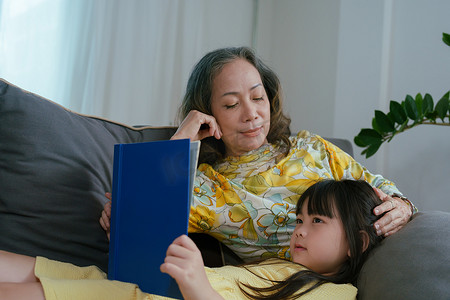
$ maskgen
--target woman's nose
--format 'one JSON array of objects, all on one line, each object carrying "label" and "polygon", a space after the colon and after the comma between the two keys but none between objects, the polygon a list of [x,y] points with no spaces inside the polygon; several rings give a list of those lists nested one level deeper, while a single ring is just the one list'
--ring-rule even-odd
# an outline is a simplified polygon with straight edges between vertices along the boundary
[{"label": "woman's nose", "polygon": [[250,102],[251,103],[245,103],[243,106],[243,118],[244,122],[248,122],[258,118],[258,115],[257,110],[254,104]]}]

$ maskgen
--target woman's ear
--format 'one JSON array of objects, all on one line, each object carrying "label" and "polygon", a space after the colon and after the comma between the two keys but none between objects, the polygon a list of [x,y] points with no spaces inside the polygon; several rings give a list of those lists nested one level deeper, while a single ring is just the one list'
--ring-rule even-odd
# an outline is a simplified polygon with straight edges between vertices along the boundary
[{"label": "woman's ear", "polygon": [[359,231],[359,232],[361,236],[362,246],[362,252],[365,252],[367,249],[369,245],[369,241],[370,241],[369,235],[366,231],[362,230]]}]

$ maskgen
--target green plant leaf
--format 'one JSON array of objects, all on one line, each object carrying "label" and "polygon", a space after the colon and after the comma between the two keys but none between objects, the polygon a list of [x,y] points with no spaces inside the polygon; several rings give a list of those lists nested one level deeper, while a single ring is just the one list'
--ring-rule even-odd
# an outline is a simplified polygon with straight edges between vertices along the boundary
[{"label": "green plant leaf", "polygon": [[434,109],[433,111],[426,114],[426,117],[432,122],[436,122],[436,118],[438,117],[437,113]]},{"label": "green plant leaf", "polygon": [[435,109],[437,113],[438,117],[444,121],[444,119],[446,116],[449,109],[449,103],[450,101],[447,95],[449,94],[446,94],[440,99],[436,105]]},{"label": "green plant leaf", "polygon": [[395,128],[395,123],[396,123],[395,119],[391,112],[390,111],[386,114],[389,119],[394,126]]},{"label": "green plant leaf", "polygon": [[419,93],[418,93],[415,98],[415,101],[418,114],[418,118],[422,118],[423,116],[423,107],[422,109],[423,103],[423,99],[421,94]]},{"label": "green plant leaf", "polygon": [[427,93],[428,94],[425,94],[423,101],[423,112],[426,117],[428,117],[428,113],[432,112],[434,108],[434,103],[431,95]]},{"label": "green plant leaf", "polygon": [[382,136],[376,131],[373,129],[363,128],[359,133],[354,139],[355,144],[356,144],[361,147],[369,146],[369,145],[380,142],[382,140]]},{"label": "green plant leaf", "polygon": [[415,100],[409,95],[407,95],[405,101],[405,109],[408,117],[413,120],[415,121],[418,120],[419,116],[416,105]]},{"label": "green plant leaf", "polygon": [[357,146],[362,147],[366,147],[367,145],[361,141],[359,135],[358,135],[354,137],[354,142]]},{"label": "green plant leaf", "polygon": [[390,112],[394,119],[396,123],[400,124],[404,123],[407,119],[407,116],[405,110],[401,105],[401,104],[393,100],[391,100],[390,103]]},{"label": "green plant leaf", "polygon": [[376,131],[381,135],[382,135],[384,131],[381,129],[380,128],[376,121],[376,120],[375,116],[373,119],[372,117],[372,128]]},{"label": "green plant leaf", "polygon": [[375,143],[369,146],[366,150],[365,155],[366,153],[366,158],[368,158],[372,156],[377,152],[380,147],[382,143],[381,140],[379,143]]},{"label": "green plant leaf", "polygon": [[395,129],[394,125],[392,122],[384,112],[377,110],[375,110],[375,120],[381,132],[393,132]]},{"label": "green plant leaf", "polygon": [[443,42],[449,46],[450,46],[450,35],[446,33],[443,33],[443,37],[442,38]]}]

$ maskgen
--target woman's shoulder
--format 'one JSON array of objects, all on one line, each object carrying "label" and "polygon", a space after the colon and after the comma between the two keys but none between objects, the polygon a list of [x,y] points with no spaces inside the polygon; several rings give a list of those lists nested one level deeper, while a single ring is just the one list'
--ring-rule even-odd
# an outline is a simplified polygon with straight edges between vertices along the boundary
[{"label": "woman's shoulder", "polygon": [[300,130],[296,135],[292,135],[290,138],[291,144],[294,148],[302,148],[308,145],[313,145],[316,149],[318,145],[322,145],[327,143],[322,137],[307,130]]},{"label": "woman's shoulder", "polygon": [[322,137],[307,130],[300,130],[297,134],[291,135],[290,140],[291,138],[291,142],[293,139],[304,140],[312,140],[310,139],[317,140],[323,140],[323,138]]}]

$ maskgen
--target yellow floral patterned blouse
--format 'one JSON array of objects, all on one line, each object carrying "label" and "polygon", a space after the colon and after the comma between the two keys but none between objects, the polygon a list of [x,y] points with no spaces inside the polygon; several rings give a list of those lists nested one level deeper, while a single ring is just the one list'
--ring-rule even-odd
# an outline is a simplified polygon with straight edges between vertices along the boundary
[{"label": "yellow floral patterned blouse", "polygon": [[263,258],[275,257],[290,259],[289,247],[290,239],[296,224],[296,203],[302,193],[311,185],[323,179],[364,179],[373,186],[379,188],[388,194],[400,193],[393,183],[378,175],[373,175],[346,153],[317,135],[313,135],[306,131],[300,131],[296,137],[291,137],[292,146],[288,156],[282,157],[280,149],[275,146],[268,144],[239,157],[230,157],[216,165],[201,164],[198,169],[194,189],[194,197],[191,209],[189,232],[206,232],[225,243],[228,247],[246,261]]}]

